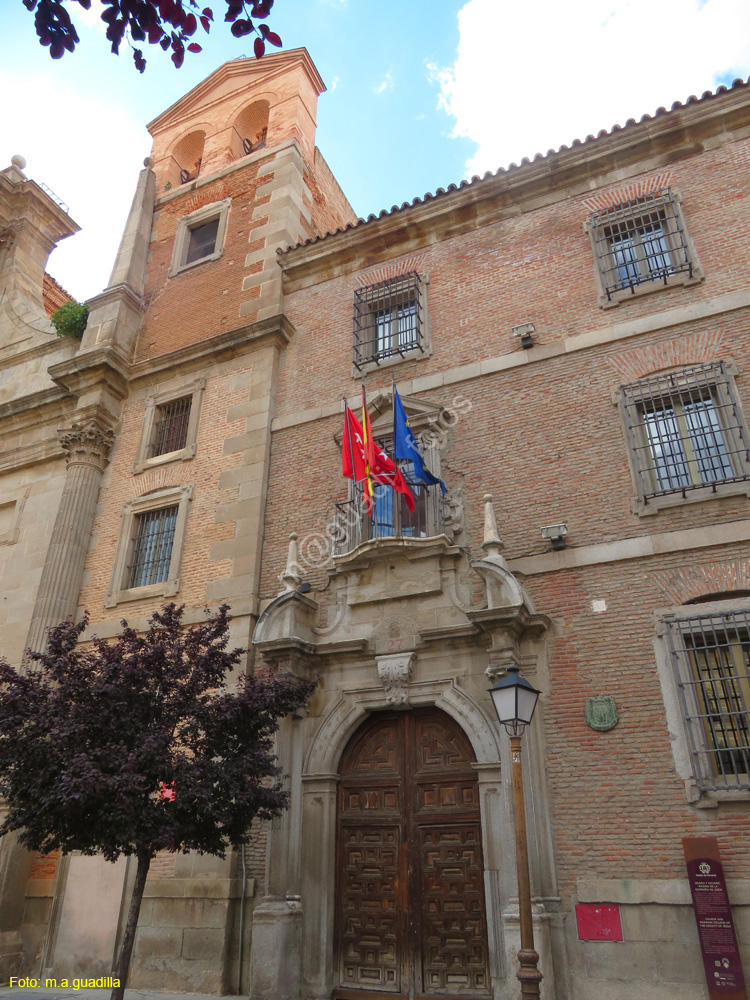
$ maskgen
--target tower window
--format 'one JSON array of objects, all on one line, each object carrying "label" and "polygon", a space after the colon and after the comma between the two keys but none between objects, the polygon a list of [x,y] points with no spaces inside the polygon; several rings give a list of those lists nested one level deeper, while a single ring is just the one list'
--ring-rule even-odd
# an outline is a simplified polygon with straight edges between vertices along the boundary
[{"label": "tower window", "polygon": [[218,259],[223,253],[231,198],[205,206],[178,220],[169,277],[173,277],[190,268]]},{"label": "tower window", "polygon": [[190,229],[186,259],[185,263],[190,264],[212,255],[215,251],[219,225],[219,217],[196,226]]}]

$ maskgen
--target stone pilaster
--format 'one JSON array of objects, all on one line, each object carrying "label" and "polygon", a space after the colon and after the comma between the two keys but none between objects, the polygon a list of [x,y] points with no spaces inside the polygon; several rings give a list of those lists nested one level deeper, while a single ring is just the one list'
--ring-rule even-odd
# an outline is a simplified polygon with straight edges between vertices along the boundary
[{"label": "stone pilaster", "polygon": [[60,432],[60,441],[67,457],[67,474],[40,582],[27,639],[27,647],[39,652],[44,648],[47,629],[63,621],[76,610],[81,581],[102,474],[106,466],[114,439],[113,431],[93,417],[82,423],[74,423],[70,429]]}]

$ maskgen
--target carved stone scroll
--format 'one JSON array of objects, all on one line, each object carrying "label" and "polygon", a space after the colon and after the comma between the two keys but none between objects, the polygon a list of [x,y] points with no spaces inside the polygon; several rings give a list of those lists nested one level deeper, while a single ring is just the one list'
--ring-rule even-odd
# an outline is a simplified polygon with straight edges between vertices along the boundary
[{"label": "carved stone scroll", "polygon": [[391,705],[408,705],[409,688],[413,663],[416,654],[412,651],[390,655],[376,656],[379,677],[384,686],[386,702]]}]

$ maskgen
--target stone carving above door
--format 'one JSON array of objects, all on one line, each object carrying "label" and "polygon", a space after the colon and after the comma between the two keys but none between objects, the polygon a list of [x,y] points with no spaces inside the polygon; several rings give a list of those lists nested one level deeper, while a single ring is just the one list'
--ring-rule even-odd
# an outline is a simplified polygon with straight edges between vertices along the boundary
[{"label": "stone carving above door", "polygon": [[376,657],[378,675],[384,687],[386,704],[393,706],[403,706],[408,704],[409,689],[415,652],[403,652],[395,654]]}]

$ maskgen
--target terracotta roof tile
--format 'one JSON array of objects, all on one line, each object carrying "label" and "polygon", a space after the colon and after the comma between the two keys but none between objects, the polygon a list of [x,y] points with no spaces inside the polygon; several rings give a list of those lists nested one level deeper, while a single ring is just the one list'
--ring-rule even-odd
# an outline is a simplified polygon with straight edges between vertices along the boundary
[{"label": "terracotta roof tile", "polygon": [[[414,206],[424,203],[453,191],[484,182],[494,177],[530,166],[532,162],[529,157],[524,157],[519,165],[513,162],[506,168],[501,166],[496,172],[488,171],[481,177],[475,175],[468,181],[463,179],[458,185],[451,183],[447,189],[438,188],[434,194],[427,192],[421,198],[415,197],[411,203],[405,202],[400,206],[394,206],[389,210],[385,209],[377,214],[371,214],[365,219],[361,218],[335,230],[311,237],[285,249],[276,251],[281,255],[290,252],[298,247],[310,245],[332,236],[389,216]],[[661,106],[652,115],[644,114],[638,123],[635,118],[628,118],[624,126],[615,123],[609,130],[600,130],[596,136],[590,134],[583,140],[577,138],[573,139],[570,146],[562,144],[557,150],[549,149],[546,154],[536,153],[533,158],[534,162],[542,161],[556,156],[572,148],[591,143],[655,118],[669,113],[665,107]],[[740,78],[735,79],[730,87],[720,85],[715,92],[705,90],[699,99],[694,95],[689,96],[685,102],[675,101],[669,110],[676,111],[687,106],[707,101],[732,89],[743,88],[750,85],[750,76],[747,81]]]},{"label": "terracotta roof tile", "polygon": [[45,272],[43,286],[43,296],[45,311],[49,317],[66,302],[74,300],[73,296],[64,289],[52,276]]}]

